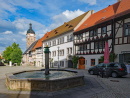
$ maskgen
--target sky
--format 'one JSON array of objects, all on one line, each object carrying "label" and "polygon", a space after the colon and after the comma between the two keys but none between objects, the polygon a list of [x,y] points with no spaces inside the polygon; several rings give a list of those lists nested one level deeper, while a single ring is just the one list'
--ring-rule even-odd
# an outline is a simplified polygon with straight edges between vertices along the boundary
[{"label": "sky", "polygon": [[19,45],[23,52],[26,50],[26,33],[29,28],[29,23],[32,23],[32,27],[35,32],[36,36],[37,39],[41,38],[45,33],[52,30],[61,25],[65,22],[67,22],[80,15],[90,10],[94,10],[96,12],[113,4],[117,2],[117,0],[0,0],[0,52],[4,51],[6,47],[10,46],[13,42],[15,42]]}]

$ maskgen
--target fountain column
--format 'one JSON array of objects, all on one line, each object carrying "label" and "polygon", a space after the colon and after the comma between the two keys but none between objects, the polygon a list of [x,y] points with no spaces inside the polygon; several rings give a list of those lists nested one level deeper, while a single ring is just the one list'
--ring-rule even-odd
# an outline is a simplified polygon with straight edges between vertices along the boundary
[{"label": "fountain column", "polygon": [[49,73],[49,51],[50,53],[49,48],[48,46],[46,47],[44,47],[45,59],[45,75],[48,75]]}]

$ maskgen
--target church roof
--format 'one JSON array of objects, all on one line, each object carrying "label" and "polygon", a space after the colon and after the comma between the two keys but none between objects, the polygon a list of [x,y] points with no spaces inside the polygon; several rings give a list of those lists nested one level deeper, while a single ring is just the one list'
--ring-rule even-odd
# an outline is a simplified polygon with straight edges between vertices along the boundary
[{"label": "church roof", "polygon": [[29,26],[30,24],[29,30],[28,28],[27,34],[30,33],[36,34],[35,33],[32,28],[32,24],[30,22]]},{"label": "church roof", "polygon": [[27,48],[23,54],[23,55],[28,53],[28,52],[32,50],[33,46],[34,47],[38,40],[36,40],[36,41],[32,43],[29,47],[30,48]]}]

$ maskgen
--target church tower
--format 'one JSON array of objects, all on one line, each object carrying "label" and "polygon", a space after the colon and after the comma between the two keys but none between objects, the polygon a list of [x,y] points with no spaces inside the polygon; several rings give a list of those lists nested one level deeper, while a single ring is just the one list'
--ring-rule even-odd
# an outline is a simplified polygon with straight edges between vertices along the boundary
[{"label": "church tower", "polygon": [[30,22],[29,27],[29,28],[26,35],[26,48],[28,48],[36,39],[35,33],[32,28],[32,24]]}]

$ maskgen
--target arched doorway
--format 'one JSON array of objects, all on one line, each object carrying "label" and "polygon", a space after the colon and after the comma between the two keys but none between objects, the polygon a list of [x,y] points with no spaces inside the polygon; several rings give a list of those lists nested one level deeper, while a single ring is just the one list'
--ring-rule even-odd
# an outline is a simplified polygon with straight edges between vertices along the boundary
[{"label": "arched doorway", "polygon": [[85,69],[85,58],[84,57],[80,57],[79,60],[78,70],[79,69]]}]

